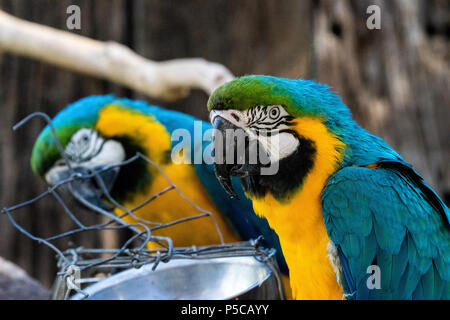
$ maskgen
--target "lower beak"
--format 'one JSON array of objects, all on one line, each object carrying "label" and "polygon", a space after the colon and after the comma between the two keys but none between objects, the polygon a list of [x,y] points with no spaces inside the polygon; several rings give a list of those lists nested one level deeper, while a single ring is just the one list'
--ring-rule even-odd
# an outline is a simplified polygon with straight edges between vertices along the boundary
[{"label": "lower beak", "polygon": [[[81,166],[70,169],[67,167],[58,167],[57,170],[50,170],[46,175],[46,181],[52,185],[55,185],[64,181],[69,180],[71,181],[61,184],[57,189],[59,192],[76,200],[80,204],[91,209],[96,207],[110,212],[113,208],[102,200],[103,195],[111,190],[117,176],[118,169],[113,169],[102,171],[103,167],[97,167],[92,170],[99,172],[98,175],[90,178],[81,178],[93,174],[91,170]],[[80,178],[70,179],[74,174],[81,177]]]},{"label": "lower beak", "polygon": [[249,159],[250,141],[249,136],[241,129],[227,120],[220,116],[216,116],[213,120],[213,126],[215,130],[213,135],[214,139],[214,162],[216,175],[222,185],[229,195],[238,199],[237,195],[233,188],[231,180],[231,176],[237,176],[243,178],[249,176],[259,174],[259,167],[255,164],[249,164],[247,160]]}]

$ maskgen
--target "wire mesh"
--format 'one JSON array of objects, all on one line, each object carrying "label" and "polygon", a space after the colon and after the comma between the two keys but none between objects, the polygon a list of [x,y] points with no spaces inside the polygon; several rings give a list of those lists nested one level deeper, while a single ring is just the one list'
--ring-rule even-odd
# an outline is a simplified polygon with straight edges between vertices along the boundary
[{"label": "wire mesh", "polygon": [[[156,269],[160,262],[167,263],[174,259],[205,259],[244,256],[253,256],[260,261],[267,262],[276,277],[281,296],[283,296],[283,291],[276,263],[274,259],[275,250],[261,247],[260,243],[261,237],[257,239],[240,243],[226,244],[218,225],[212,213],[203,209],[183,194],[179,187],[170,179],[160,166],[143,154],[139,153],[119,163],[88,172],[76,172],[72,166],[49,116],[41,112],[35,112],[25,118],[12,128],[16,130],[33,118],[38,117],[44,119],[50,128],[56,145],[70,172],[70,176],[54,185],[48,187],[46,191],[29,200],[13,206],[1,209],[3,214],[7,215],[13,226],[26,236],[33,240],[50,248],[56,253],[58,271],[54,297],[68,299],[71,293],[76,292],[88,296],[82,289],[87,284],[94,283],[119,271],[131,268],[138,268],[146,264],[153,263],[152,270]],[[134,208],[127,209],[112,197],[102,178],[101,173],[128,165],[139,160],[143,160],[158,170],[168,182],[169,186],[150,196]],[[48,237],[41,237],[30,233],[19,224],[14,217],[14,213],[22,208],[30,205],[46,197],[52,197],[60,206],[62,210],[73,222],[76,227],[68,231]],[[210,218],[213,222],[220,242],[216,245],[184,248],[174,247],[171,237],[154,235],[153,231],[201,218]],[[137,216],[135,212],[145,206],[151,205],[154,200],[173,190],[176,191],[181,198],[197,210],[198,214],[165,223],[150,221]],[[132,231],[131,235],[120,248],[112,249],[95,248],[91,249],[80,247],[62,250],[53,243],[57,240],[70,237],[88,231],[121,230],[127,229]],[[74,198],[89,209],[107,218],[106,222],[90,225],[83,224],[65,202],[58,191],[62,186],[66,186]],[[91,203],[73,187],[76,182],[94,180],[106,199],[113,205],[125,213],[118,216],[114,213]],[[147,249],[148,243],[156,243],[161,249]],[[137,222],[128,223],[121,219],[129,215]]]}]

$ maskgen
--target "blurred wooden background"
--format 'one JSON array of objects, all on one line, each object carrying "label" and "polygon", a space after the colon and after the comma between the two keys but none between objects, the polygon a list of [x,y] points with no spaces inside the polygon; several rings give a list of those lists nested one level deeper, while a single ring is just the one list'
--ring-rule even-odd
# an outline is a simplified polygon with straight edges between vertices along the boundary
[{"label": "blurred wooden background", "polygon": [[[117,0],[76,1],[60,0],[0,0],[0,9],[23,19],[66,30],[67,6],[75,3],[81,7],[81,30],[74,32],[99,40],[113,40],[127,45],[143,56],[155,60],[188,57],[201,57],[224,64],[236,75],[261,74],[312,79],[331,85],[352,110],[357,121],[370,131],[382,137],[421,173],[432,187],[450,203],[450,132],[448,122],[450,118],[450,44],[450,2],[446,0],[351,0],[330,1],[266,0],[217,1]],[[206,107],[207,95],[195,90],[189,98],[170,104],[149,99],[117,85],[74,73],[35,61],[0,53],[0,205],[4,207],[29,199],[46,189],[46,185],[32,174],[29,164],[31,148],[44,123],[36,120],[14,133],[10,128],[32,111],[43,111],[53,116],[67,104],[87,95],[109,93],[145,100],[207,119]],[[15,230],[5,216],[0,216],[0,255],[17,263],[47,286],[51,285],[56,271],[54,255],[50,250],[31,241]],[[73,227],[51,199],[44,199],[32,207],[22,210],[18,215],[18,221],[31,232],[38,234],[54,234]],[[381,6],[381,30],[367,30],[366,25],[366,9],[371,3]],[[111,241],[111,235],[90,234],[73,240],[88,247],[106,245]],[[86,214],[86,219],[92,222],[99,218]]]}]

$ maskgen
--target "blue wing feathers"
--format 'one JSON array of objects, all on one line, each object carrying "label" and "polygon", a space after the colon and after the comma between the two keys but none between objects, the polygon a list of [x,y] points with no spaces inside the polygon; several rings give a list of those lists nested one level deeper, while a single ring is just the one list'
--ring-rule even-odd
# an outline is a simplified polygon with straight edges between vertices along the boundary
[{"label": "blue wing feathers", "polygon": [[[322,205],[325,223],[330,237],[340,252],[340,258],[349,294],[354,287],[356,291],[352,298],[359,299],[441,299],[450,296],[449,288],[450,274],[450,235],[448,217],[448,209],[432,190],[424,184],[423,179],[407,164],[404,169],[402,162],[386,161],[377,169],[358,167],[346,167],[330,177],[322,193]],[[366,284],[367,276],[367,267],[372,264],[379,265],[381,272],[381,289],[368,289]]]}]

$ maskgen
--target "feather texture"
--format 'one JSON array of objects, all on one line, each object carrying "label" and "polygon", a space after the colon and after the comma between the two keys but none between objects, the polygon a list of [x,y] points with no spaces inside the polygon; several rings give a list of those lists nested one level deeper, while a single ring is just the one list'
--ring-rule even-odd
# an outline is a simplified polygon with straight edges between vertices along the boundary
[{"label": "feather texture", "polygon": [[[167,150],[158,150],[159,146],[163,146],[167,144],[158,142],[161,137],[170,137],[174,131],[181,128],[187,130],[191,136],[191,150],[196,150],[191,153],[192,160],[196,152],[204,152],[208,144],[202,140],[203,135],[211,128],[211,124],[197,119],[189,115],[155,106],[149,105],[145,102],[123,98],[117,98],[112,95],[86,97],[69,105],[51,120],[64,147],[67,144],[71,136],[81,128],[96,128],[99,124],[99,118],[108,107],[124,112],[121,120],[128,121],[133,114],[142,115],[152,123],[161,125],[152,127],[160,129],[161,126],[164,132],[157,131],[150,138],[143,127],[145,121],[139,124],[140,128],[134,128],[131,123],[126,123],[114,120],[97,128],[110,136],[120,133],[123,141],[133,142],[133,144],[140,145],[144,153],[153,148],[153,154],[159,159],[168,152],[169,155],[175,143],[168,141]],[[184,192],[205,192],[197,199],[206,199],[205,203],[213,202],[212,210],[217,207],[222,217],[242,240],[254,239],[261,235],[264,237],[263,245],[277,249],[277,259],[282,272],[289,273],[282,253],[277,235],[269,226],[266,220],[255,215],[253,211],[251,201],[245,198],[242,187],[237,179],[232,179],[236,190],[242,200],[231,199],[228,195],[222,192],[222,187],[215,177],[213,165],[203,163],[184,166],[189,172],[180,173],[181,168],[173,168],[173,173],[181,176],[186,184]],[[38,174],[42,176],[60,157],[48,125],[40,134],[34,146],[31,161],[32,168]],[[136,130],[151,143],[153,138],[153,146],[147,147],[136,138]],[[194,124],[197,120],[201,125],[200,139],[194,139]],[[194,211],[184,208],[185,214],[194,215]],[[190,228],[185,228],[187,238],[192,233]],[[148,193],[141,196],[141,200],[147,199]],[[190,178],[191,184],[190,188],[186,176]],[[152,186],[159,191],[162,186]],[[127,126],[130,130],[127,135]],[[175,199],[175,203],[181,202]],[[194,221],[193,227],[197,226]],[[140,121],[140,117],[135,118]],[[123,135],[127,136],[124,140]]]},{"label": "feather texture", "polygon": [[[410,299],[414,298],[425,299],[441,299],[448,295],[450,276],[450,236],[448,220],[439,211],[449,212],[447,207],[436,208],[413,179],[394,168],[385,168],[345,167],[329,178],[322,194],[322,205],[325,222],[330,238],[341,251],[345,276],[349,288],[347,293],[356,292],[354,299]],[[366,284],[367,276],[367,267],[374,264],[379,265],[381,273],[381,289],[369,289]],[[403,166],[399,161],[398,166]],[[336,199],[341,199],[337,204]],[[361,229],[361,225],[367,226]]]}]

